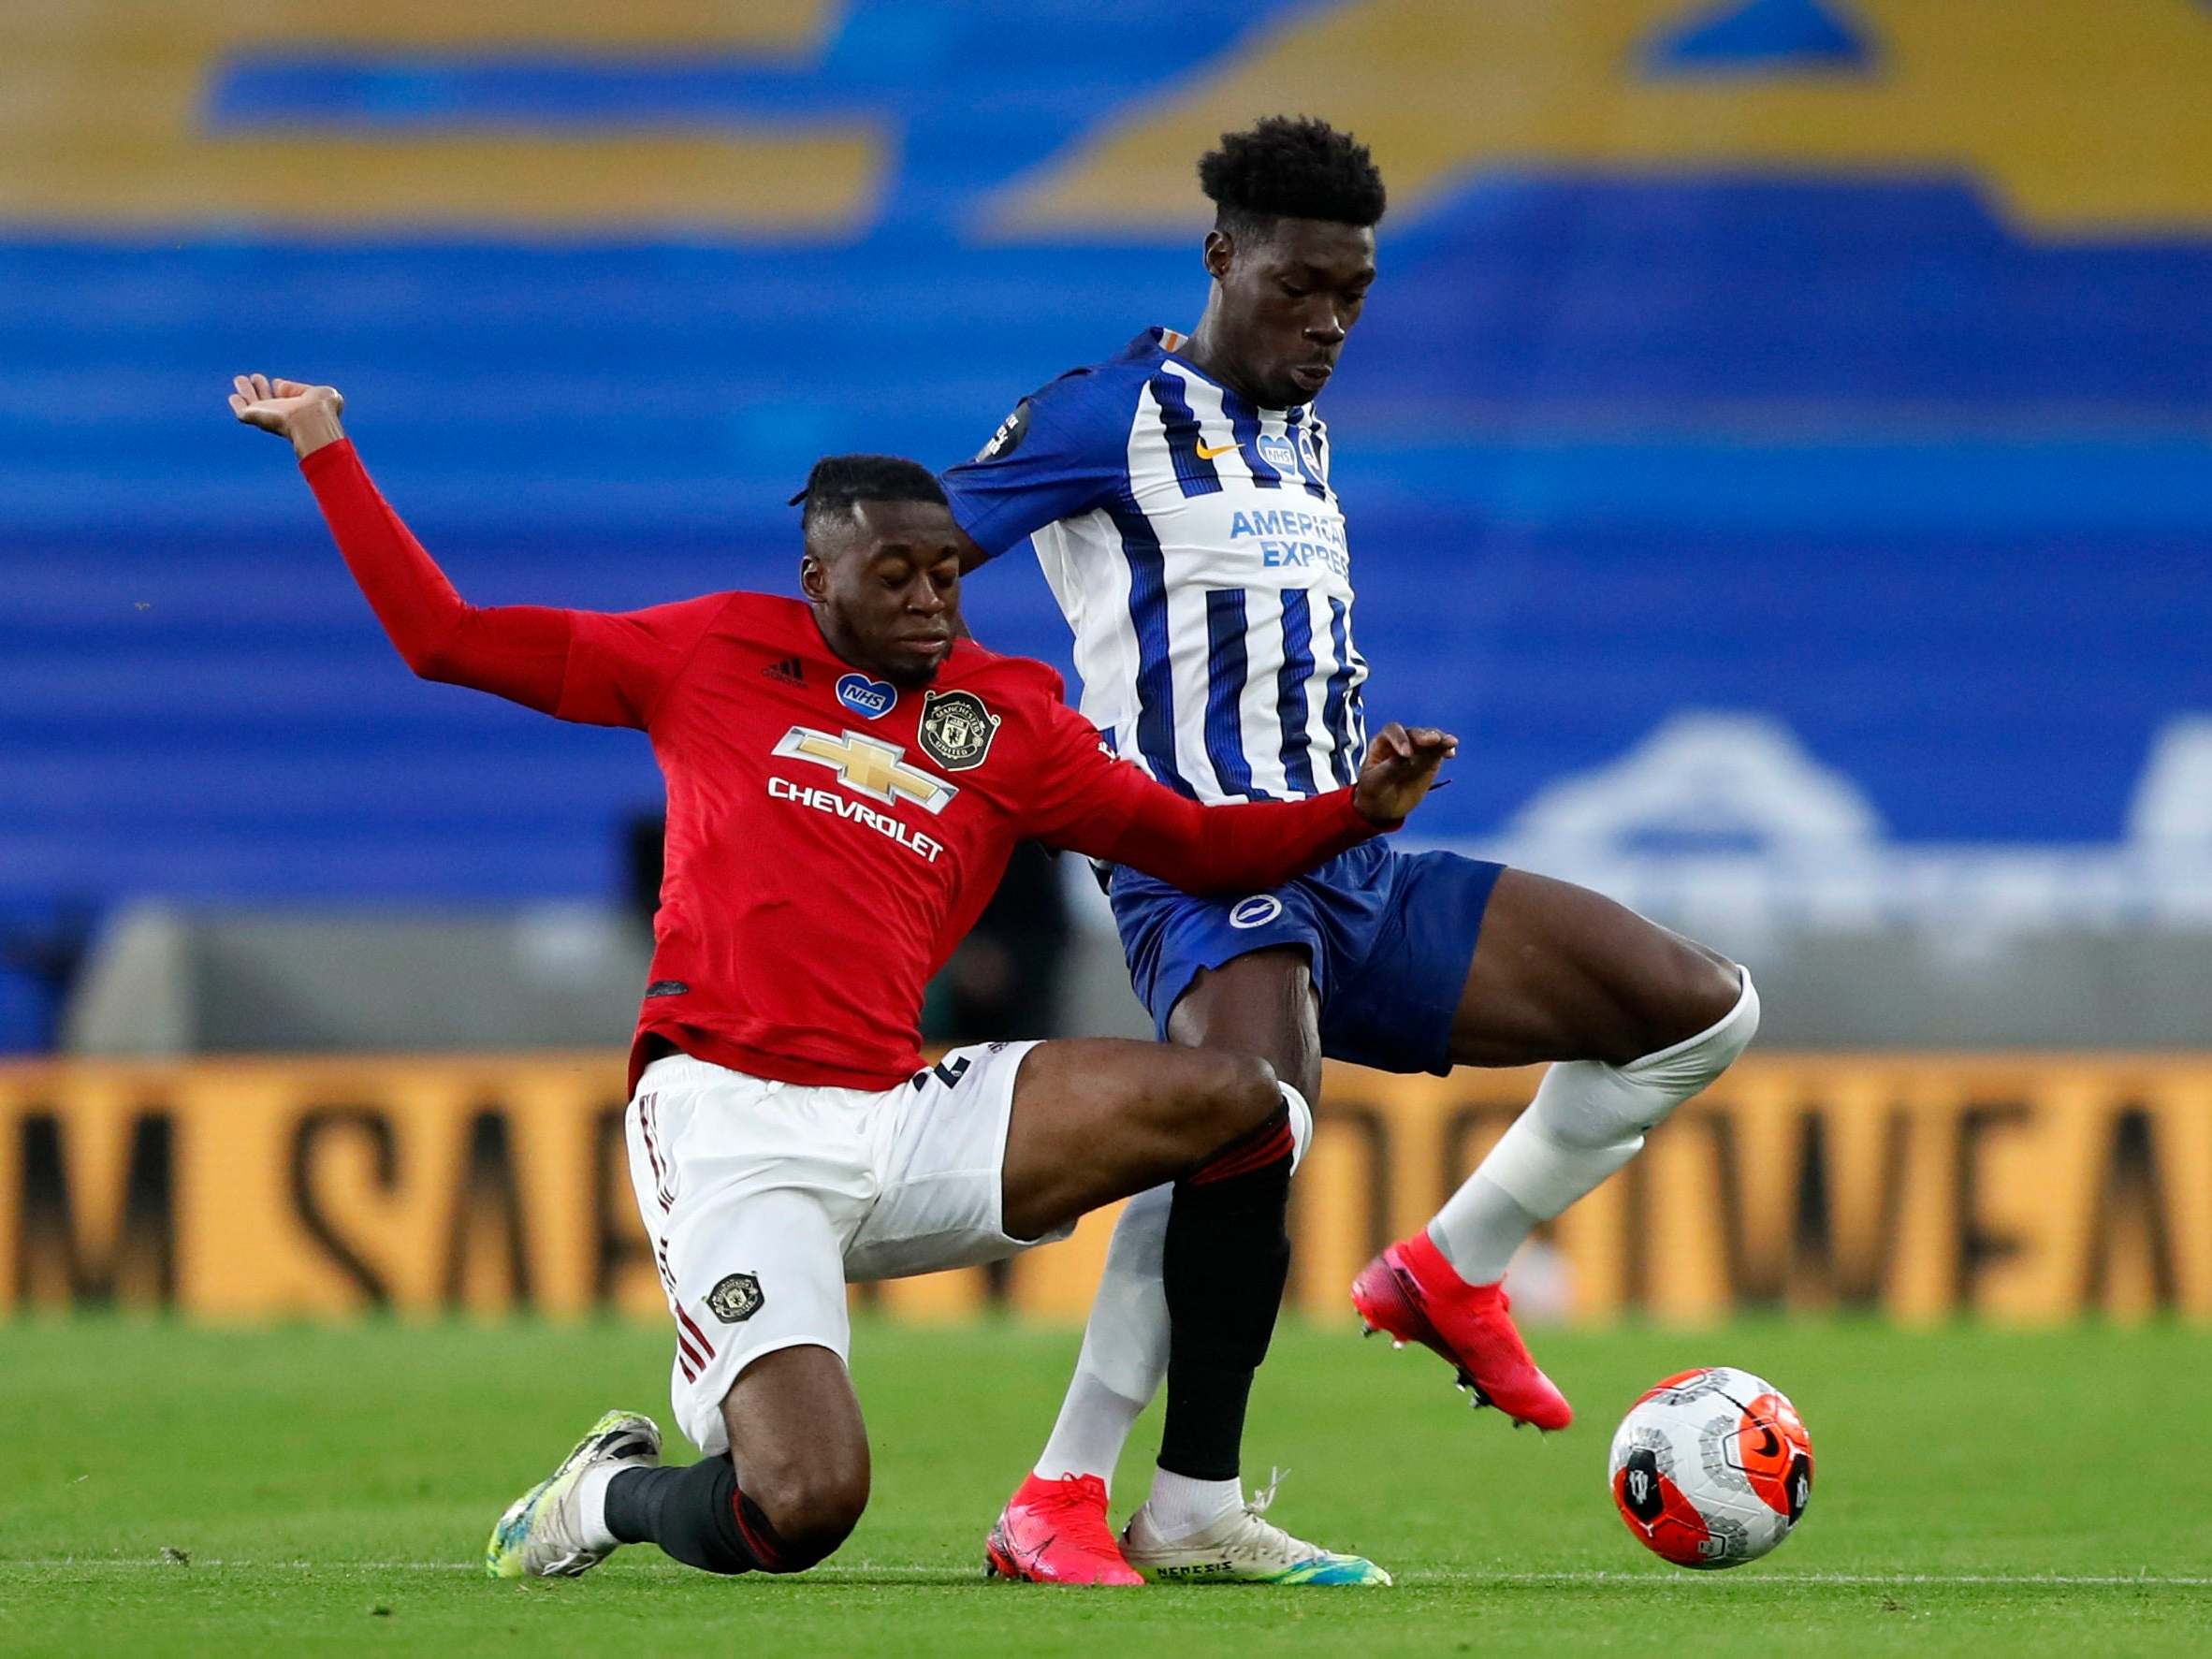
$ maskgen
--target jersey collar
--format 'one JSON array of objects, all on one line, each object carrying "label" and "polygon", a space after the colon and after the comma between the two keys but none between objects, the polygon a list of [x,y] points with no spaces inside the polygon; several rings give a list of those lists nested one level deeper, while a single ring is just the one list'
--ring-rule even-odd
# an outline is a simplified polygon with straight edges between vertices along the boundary
[{"label": "jersey collar", "polygon": [[[1228,397],[1237,396],[1194,364],[1183,354],[1190,337],[1180,331],[1161,326],[1155,326],[1132,340],[1124,354],[1125,357],[1137,358],[1152,356],[1171,357],[1182,367]],[[1280,416],[1288,424],[1296,425],[1305,417],[1308,405],[1300,404],[1284,409],[1258,409],[1257,414],[1265,416]]]}]

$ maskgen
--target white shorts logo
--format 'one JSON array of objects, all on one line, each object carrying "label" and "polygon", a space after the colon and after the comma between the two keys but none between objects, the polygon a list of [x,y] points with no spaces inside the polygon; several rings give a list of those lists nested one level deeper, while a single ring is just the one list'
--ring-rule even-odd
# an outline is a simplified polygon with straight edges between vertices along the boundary
[{"label": "white shorts logo", "polygon": [[1258,895],[1240,901],[1230,910],[1229,921],[1232,928],[1246,930],[1261,926],[1280,917],[1285,908],[1280,899],[1271,895]]}]

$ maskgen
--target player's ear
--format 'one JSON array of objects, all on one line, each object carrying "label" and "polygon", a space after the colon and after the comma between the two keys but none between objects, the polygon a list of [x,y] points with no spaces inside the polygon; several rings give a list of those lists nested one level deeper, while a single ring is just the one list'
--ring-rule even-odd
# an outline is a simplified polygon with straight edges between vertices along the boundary
[{"label": "player's ear", "polygon": [[1234,240],[1229,231],[1216,226],[1207,232],[1202,247],[1202,260],[1211,277],[1217,282],[1226,282],[1235,251]]},{"label": "player's ear", "polygon": [[811,550],[802,554],[799,572],[801,593],[811,603],[824,603],[828,597],[827,573],[823,563]]}]

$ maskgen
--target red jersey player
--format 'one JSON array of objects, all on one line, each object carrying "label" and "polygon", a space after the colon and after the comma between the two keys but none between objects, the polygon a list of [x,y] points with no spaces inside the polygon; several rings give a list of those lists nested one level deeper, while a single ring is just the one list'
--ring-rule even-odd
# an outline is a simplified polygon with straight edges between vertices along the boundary
[{"label": "red jersey player", "polygon": [[[806,497],[800,600],[731,591],[625,614],[467,605],[375,489],[341,429],[336,390],[252,375],[234,382],[237,418],[289,437],[348,565],[402,657],[422,677],[487,690],[562,719],[647,731],[669,786],[667,860],[652,969],[632,1052],[627,1131],[633,1185],[677,1327],[671,1401],[702,1462],[662,1470],[651,1419],[609,1412],[550,1476],[507,1509],[487,1548],[491,1574],[575,1575],[635,1540],[712,1572],[797,1571],[827,1556],[856,1523],[868,1493],[868,1446],[848,1374],[845,1284],[994,1260],[1069,1231],[1083,1213],[1170,1180],[1180,1185],[1163,1267],[1174,1331],[1160,1465],[1200,1480],[1234,1473],[1246,1398],[1282,1293],[1288,1174],[1312,1122],[1302,1099],[1250,1056],[1104,1040],[979,1045],[924,1068],[916,1023],[924,988],[991,895],[1012,844],[1027,837],[1142,868],[1192,891],[1264,889],[1404,819],[1455,746],[1445,733],[1391,727],[1373,745],[1356,787],[1302,801],[1201,808],[1109,755],[1048,668],[955,639],[961,539],[929,470],[891,457],[836,457],[816,466]],[[1389,1582],[1363,1559],[1312,1550],[1317,1579]]]}]

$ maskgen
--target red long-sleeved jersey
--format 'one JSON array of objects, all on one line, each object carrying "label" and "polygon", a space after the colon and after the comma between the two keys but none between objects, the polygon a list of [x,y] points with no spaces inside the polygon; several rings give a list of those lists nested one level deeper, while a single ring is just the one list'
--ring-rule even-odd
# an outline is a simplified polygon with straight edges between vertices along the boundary
[{"label": "red long-sleeved jersey", "polygon": [[492,691],[566,720],[644,729],[650,737],[669,792],[665,868],[651,974],[631,1055],[632,1087],[655,1034],[688,1055],[750,1074],[802,1084],[877,1089],[899,1083],[922,1066],[917,1022],[925,986],[993,895],[1012,845],[1030,837],[1143,870],[1190,892],[1270,888],[1375,833],[1344,789],[1306,800],[1200,807],[1106,752],[1096,730],[1064,704],[1060,677],[1045,665],[959,642],[930,687],[908,690],[876,680],[832,653],[807,605],[793,599],[731,591],[624,614],[466,604],[372,485],[349,442],[318,449],[301,464],[349,567],[401,655],[419,676]]}]

